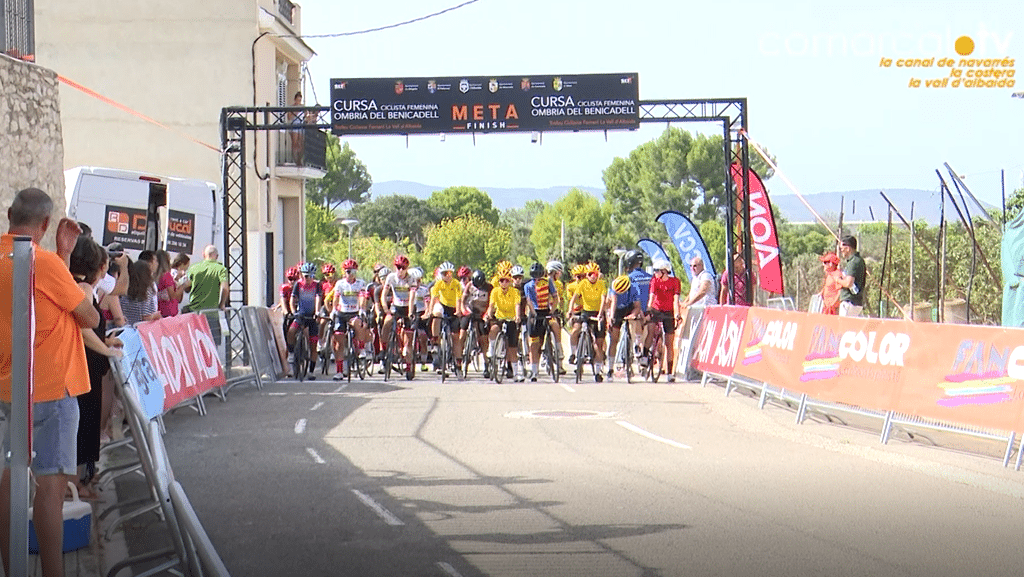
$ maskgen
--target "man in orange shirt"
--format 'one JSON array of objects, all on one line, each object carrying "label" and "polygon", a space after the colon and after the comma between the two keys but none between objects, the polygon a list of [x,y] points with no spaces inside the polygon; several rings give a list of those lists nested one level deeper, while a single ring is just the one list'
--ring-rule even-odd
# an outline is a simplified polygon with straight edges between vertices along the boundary
[{"label": "man in orange shirt", "polygon": [[[76,396],[91,390],[81,328],[95,328],[99,322],[99,313],[93,305],[91,296],[79,288],[68,269],[70,255],[81,231],[77,223],[67,218],[61,219],[56,236],[57,254],[37,246],[49,227],[53,201],[41,190],[29,188],[18,192],[8,212],[10,232],[0,237],[0,254],[12,254],[14,235],[30,235],[35,246],[34,285],[35,335],[34,339],[33,446],[35,453],[32,464],[36,484],[33,519],[38,540],[43,575],[47,577],[63,575],[63,503],[67,482],[77,473],[76,449],[79,414]],[[12,376],[12,259],[0,257],[0,408],[10,421]],[[0,552],[3,556],[5,574],[9,574],[10,482],[9,462],[5,464],[0,485]],[[9,429],[3,439],[3,453],[8,454],[10,446]]]}]

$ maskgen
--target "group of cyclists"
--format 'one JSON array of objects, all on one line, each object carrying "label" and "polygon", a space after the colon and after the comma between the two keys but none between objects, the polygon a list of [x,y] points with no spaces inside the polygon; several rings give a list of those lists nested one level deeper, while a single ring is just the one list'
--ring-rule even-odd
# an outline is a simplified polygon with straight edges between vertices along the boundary
[{"label": "group of cyclists", "polygon": [[[543,342],[546,346],[548,371],[554,378],[566,373],[561,335],[564,326],[570,333],[569,365],[577,365],[576,352],[582,332],[593,342],[586,361],[592,365],[596,382],[612,377],[623,326],[627,324],[640,368],[651,365],[655,322],[665,337],[654,343],[653,359],[673,382],[673,335],[681,313],[680,284],[667,260],[657,259],[652,263],[653,275],[643,270],[644,253],[633,250],[622,257],[627,271],[608,284],[598,264],[592,261],[572,266],[564,283],[565,267],[560,261],[534,262],[528,270],[503,260],[489,279],[483,271],[444,262],[429,277],[403,254],[394,258],[391,268],[375,262],[370,281],[358,278],[359,264],[350,258],[341,263],[342,277],[331,262],[320,267],[321,278],[316,280],[317,266],[309,261],[289,268],[280,290],[280,308],[287,314],[286,337],[290,354],[301,331],[308,329],[310,351],[333,351],[337,381],[354,372],[352,352],[367,365],[392,363],[411,380],[418,360],[424,366],[433,363],[438,372],[446,369],[437,355],[439,339],[444,334],[451,349],[447,358],[455,375],[466,377],[466,354],[484,353],[484,378],[538,381]],[[497,355],[507,360],[504,369],[487,361]],[[387,355],[391,341],[401,352],[395,359]],[[315,368],[318,355],[310,354],[309,373]],[[613,356],[606,369],[606,336],[610,336],[607,349]],[[380,368],[387,378],[392,366]],[[475,344],[465,342],[475,333]],[[495,348],[504,341],[504,352]]]}]

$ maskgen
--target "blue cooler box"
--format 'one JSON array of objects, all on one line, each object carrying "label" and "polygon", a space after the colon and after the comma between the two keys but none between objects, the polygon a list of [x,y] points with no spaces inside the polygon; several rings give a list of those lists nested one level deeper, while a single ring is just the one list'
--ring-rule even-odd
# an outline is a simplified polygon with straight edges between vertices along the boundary
[{"label": "blue cooler box", "polygon": [[[77,491],[73,483],[69,483],[75,500],[63,502],[63,552],[68,552],[88,547],[90,542],[93,509],[91,505],[80,500]],[[29,553],[36,554],[40,551],[32,518],[32,508],[29,507]]]}]

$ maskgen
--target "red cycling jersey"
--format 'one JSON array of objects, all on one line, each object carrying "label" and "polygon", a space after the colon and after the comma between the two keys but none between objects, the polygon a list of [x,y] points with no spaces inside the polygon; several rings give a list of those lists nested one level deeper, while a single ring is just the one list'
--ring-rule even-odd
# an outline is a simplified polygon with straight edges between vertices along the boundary
[{"label": "red cycling jersey", "polygon": [[650,293],[653,298],[652,307],[656,310],[669,313],[674,313],[674,307],[675,297],[681,294],[681,283],[677,277],[669,277],[661,278],[654,276],[650,282]]}]

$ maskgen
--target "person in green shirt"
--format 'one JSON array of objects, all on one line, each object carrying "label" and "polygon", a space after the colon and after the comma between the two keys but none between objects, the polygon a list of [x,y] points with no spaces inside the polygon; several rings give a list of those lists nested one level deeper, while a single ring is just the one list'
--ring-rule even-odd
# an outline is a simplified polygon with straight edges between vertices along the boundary
[{"label": "person in green shirt", "polygon": [[843,256],[846,260],[845,265],[839,280],[840,289],[839,294],[839,316],[857,317],[861,316],[864,302],[864,290],[866,282],[866,263],[857,250],[857,238],[847,235],[840,240],[840,249]]},{"label": "person in green shirt", "polygon": [[190,267],[187,273],[191,287],[189,304],[187,308],[187,312],[196,312],[218,308],[223,310],[227,306],[229,294],[228,272],[225,266],[218,262],[219,254],[216,246],[210,245],[204,249],[204,260]]}]

